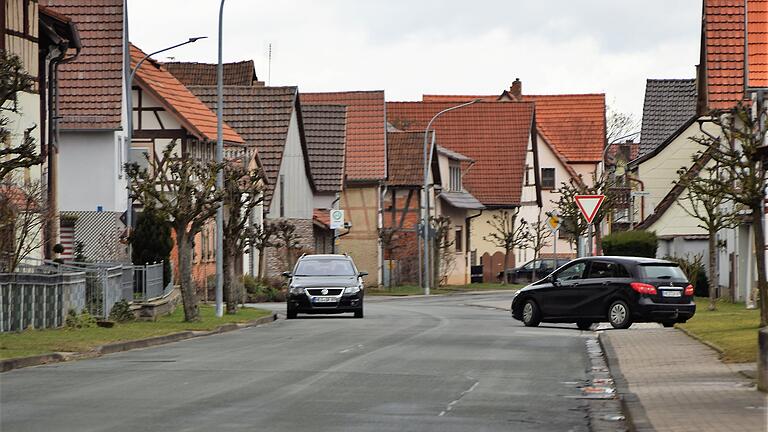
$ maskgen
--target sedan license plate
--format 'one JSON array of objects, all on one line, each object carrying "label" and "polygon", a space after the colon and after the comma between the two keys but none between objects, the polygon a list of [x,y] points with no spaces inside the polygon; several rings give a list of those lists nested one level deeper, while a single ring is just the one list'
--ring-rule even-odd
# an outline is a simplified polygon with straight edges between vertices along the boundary
[{"label": "sedan license plate", "polygon": [[336,302],[336,298],[334,297],[316,297],[312,300],[316,303],[332,303]]},{"label": "sedan license plate", "polygon": [[682,296],[682,292],[681,291],[677,291],[665,290],[667,291],[662,291],[662,296],[665,297],[680,297]]}]

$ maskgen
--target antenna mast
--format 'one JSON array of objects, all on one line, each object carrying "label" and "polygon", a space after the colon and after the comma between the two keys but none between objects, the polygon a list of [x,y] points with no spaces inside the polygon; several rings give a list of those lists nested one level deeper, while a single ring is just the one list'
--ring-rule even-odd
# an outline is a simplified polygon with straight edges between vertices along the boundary
[{"label": "antenna mast", "polygon": [[273,44],[269,43],[268,48],[268,73],[267,86],[271,86],[271,72],[272,52],[272,45]]}]

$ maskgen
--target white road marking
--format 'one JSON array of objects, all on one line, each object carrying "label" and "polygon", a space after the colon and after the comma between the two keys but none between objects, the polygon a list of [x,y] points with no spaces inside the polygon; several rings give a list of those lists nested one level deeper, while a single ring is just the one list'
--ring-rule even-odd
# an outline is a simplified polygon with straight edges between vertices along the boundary
[{"label": "white road marking", "polygon": [[[458,403],[462,398],[471,392],[475,390],[475,388],[479,385],[479,381],[475,381],[475,383],[468,389],[462,392],[459,397],[448,404],[445,410],[441,411],[437,416],[441,417],[445,415],[453,409],[454,405]],[[467,377],[473,379],[475,378]]]}]

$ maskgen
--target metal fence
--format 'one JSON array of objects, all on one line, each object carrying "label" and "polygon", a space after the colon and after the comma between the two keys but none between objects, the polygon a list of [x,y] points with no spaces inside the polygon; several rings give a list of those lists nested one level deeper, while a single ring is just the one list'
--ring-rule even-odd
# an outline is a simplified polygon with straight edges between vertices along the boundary
[{"label": "metal fence", "polygon": [[164,296],[167,292],[166,288],[163,284],[163,262],[151,264],[134,267],[133,290],[133,299],[137,301],[147,301]]},{"label": "metal fence", "polygon": [[23,330],[29,328],[53,328],[63,326],[68,310],[82,311],[86,304],[86,272],[52,273],[43,268],[33,270],[29,267],[25,267],[21,273],[0,274],[0,332]]}]

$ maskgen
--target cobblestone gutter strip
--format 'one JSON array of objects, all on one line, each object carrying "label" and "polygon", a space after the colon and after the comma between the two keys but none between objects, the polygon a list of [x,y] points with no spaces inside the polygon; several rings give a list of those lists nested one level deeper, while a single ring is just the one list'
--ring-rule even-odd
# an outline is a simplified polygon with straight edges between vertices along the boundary
[{"label": "cobblestone gutter strip", "polygon": [[617,392],[617,397],[626,416],[626,425],[629,431],[638,432],[656,432],[647,416],[644,408],[635,394],[630,391],[628,383],[621,370],[615,350],[611,344],[609,339],[605,337],[603,332],[597,332],[599,343],[604,353],[606,361],[606,365],[613,379]]},{"label": "cobblestone gutter strip", "polygon": [[210,331],[186,331],[160,336],[136,340],[112,343],[98,346],[89,351],[72,353],[54,353],[18,358],[0,360],[0,373],[6,372],[15,369],[81,359],[93,358],[108,354],[171,343],[183,340],[228,332],[244,328],[253,327],[270,323],[278,319],[277,312],[264,317],[244,323],[225,324]]},{"label": "cobblestone gutter strip", "polygon": [[579,398],[585,400],[589,421],[590,432],[612,432],[629,430],[627,418],[623,411],[621,401],[617,394],[613,377],[608,367],[604,352],[597,337],[591,335],[586,341],[586,347],[590,366],[587,372],[588,381],[581,389],[582,394]]}]

